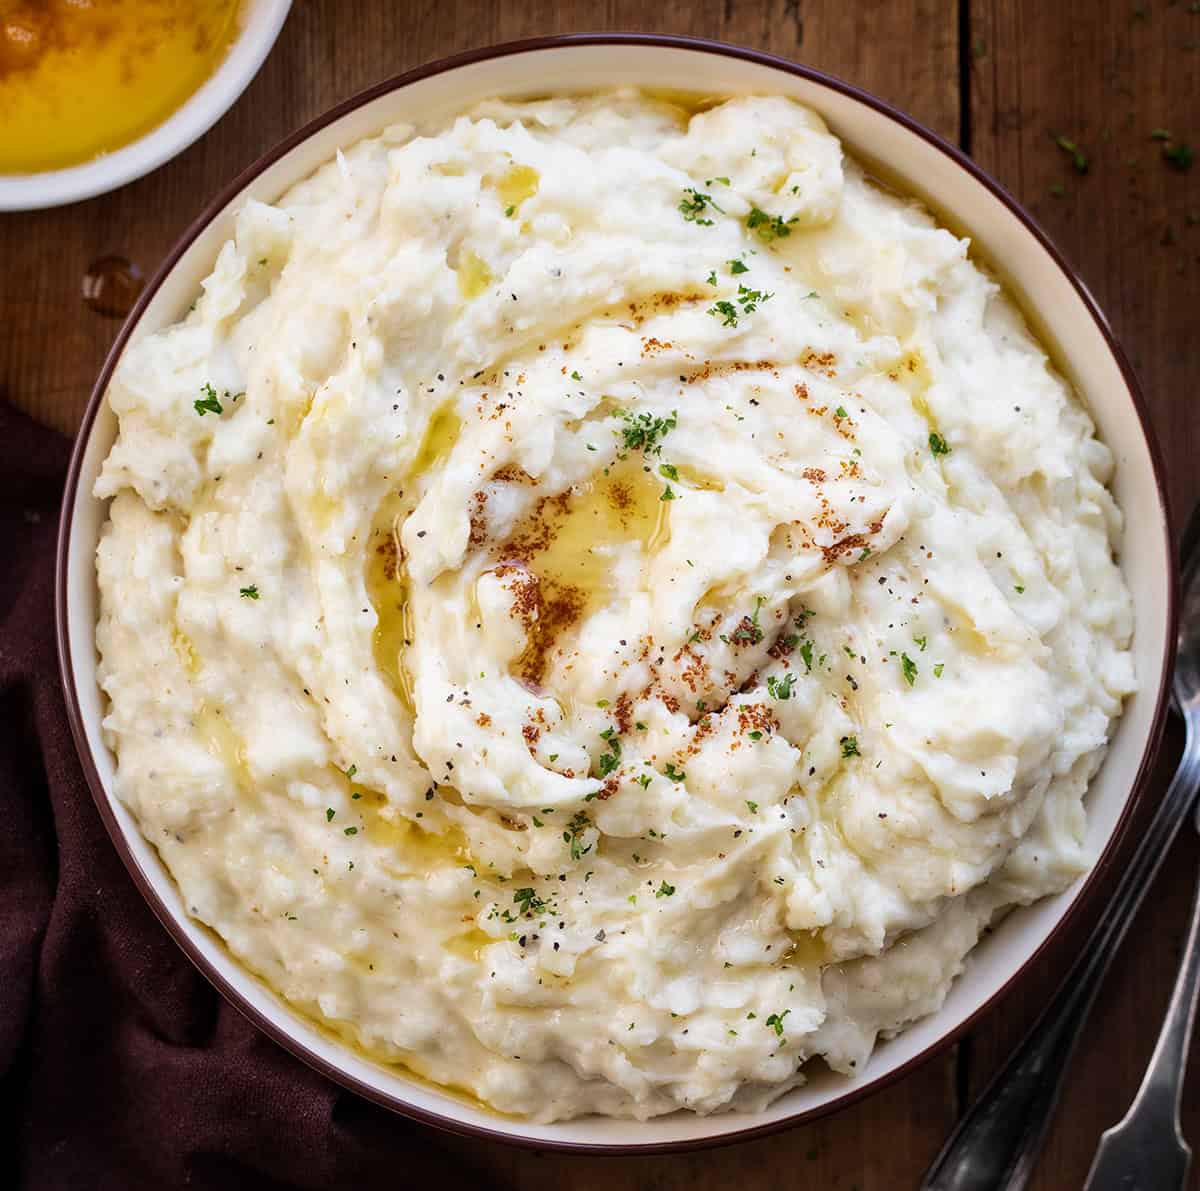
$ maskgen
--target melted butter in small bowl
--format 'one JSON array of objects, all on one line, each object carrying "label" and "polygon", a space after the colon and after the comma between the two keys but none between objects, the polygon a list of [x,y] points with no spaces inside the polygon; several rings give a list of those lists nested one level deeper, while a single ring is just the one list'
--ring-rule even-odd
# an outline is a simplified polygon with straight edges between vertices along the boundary
[{"label": "melted butter in small bowl", "polygon": [[134,141],[166,119],[214,72],[237,36],[240,0],[10,0],[0,0],[0,123],[6,131],[0,142],[0,173],[25,174],[59,169],[86,162]]}]

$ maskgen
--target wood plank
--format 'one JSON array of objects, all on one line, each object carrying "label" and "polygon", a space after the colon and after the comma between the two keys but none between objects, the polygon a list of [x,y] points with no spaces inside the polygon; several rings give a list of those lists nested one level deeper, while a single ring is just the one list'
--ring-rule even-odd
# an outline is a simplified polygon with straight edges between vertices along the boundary
[{"label": "wood plank", "polygon": [[[970,83],[969,138],[973,155],[1032,210],[1077,268],[1109,317],[1142,382],[1166,456],[1175,522],[1179,525],[1200,494],[1200,474],[1194,463],[1199,431],[1193,394],[1200,366],[1197,314],[1200,304],[1200,169],[1182,172],[1165,160],[1151,130],[1161,127],[1195,143],[1200,140],[1196,97],[1200,92],[1200,14],[1189,3],[1040,3],[1035,0],[969,0]],[[1066,1093],[1032,1186],[1041,1191],[1081,1185],[1102,1130],[1121,1117],[1140,1081],[1173,983],[1200,854],[1194,832],[1185,828],[1100,997],[1091,1025],[1069,1073]],[[974,1096],[1030,1025],[1083,940],[1081,929],[1053,950],[970,1038],[970,1090]],[[1184,1131],[1200,1143],[1200,1107],[1194,1079],[1184,1101]],[[1072,139],[1088,157],[1087,173],[1079,173],[1055,137]],[[1164,789],[1178,746],[1163,756],[1154,790]],[[1200,1188],[1200,1171],[1193,1168],[1191,1186]]]},{"label": "wood plank", "polygon": [[[1200,371],[1200,339],[1195,332],[1200,295],[1200,165],[1183,173],[1163,158],[1164,143],[1150,138],[1154,129],[1166,129],[1200,149],[1200,14],[1188,0],[1132,0],[1100,5],[1084,0],[1047,4],[1034,0],[970,0],[971,82],[971,150],[978,161],[1023,201],[1072,261],[1108,315],[1137,372],[1168,455],[1172,506],[1177,523],[1200,497],[1200,470],[1191,464],[1200,446],[1200,423],[1191,397]],[[1054,136],[1071,137],[1088,156],[1088,173],[1078,174]]]}]

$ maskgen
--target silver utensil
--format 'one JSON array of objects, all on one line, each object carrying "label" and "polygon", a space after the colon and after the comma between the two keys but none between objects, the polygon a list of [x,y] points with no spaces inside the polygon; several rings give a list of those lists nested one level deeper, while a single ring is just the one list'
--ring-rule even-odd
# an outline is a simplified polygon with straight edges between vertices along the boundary
[{"label": "silver utensil", "polygon": [[[1186,1185],[1192,1150],[1183,1136],[1179,1119],[1179,1106],[1200,987],[1200,885],[1192,901],[1190,928],[1180,967],[1163,1025],[1138,1094],[1122,1120],[1104,1132],[1083,1191],[1109,1191],[1113,1189],[1173,1191]],[[1197,675],[1198,657],[1184,653],[1181,629],[1181,647],[1175,675],[1174,699],[1184,716],[1187,737],[1179,774],[1200,750],[1195,739],[1200,718],[1200,679]],[[1196,807],[1195,826],[1200,833],[1200,807]]]},{"label": "silver utensil", "polygon": [[[1200,782],[1200,507],[1193,514],[1185,534],[1177,661],[1173,682],[1174,703],[1186,724],[1186,742],[1179,766],[1100,921],[1053,999],[1015,1052],[956,1127],[921,1182],[921,1191],[1020,1191],[1027,1186],[1071,1056],[1109,966],[1191,806]],[[1141,1145],[1158,1181],[1126,1181],[1109,1166],[1088,1185],[1094,1191],[1145,1191],[1182,1187],[1190,1152],[1179,1131],[1177,1108],[1182,1069],[1191,1028],[1200,949],[1195,908],[1185,964],[1147,1080],[1130,1114],[1138,1119],[1137,1134],[1123,1132],[1111,1145],[1112,1159],[1106,1157],[1104,1143],[1096,1161],[1115,1162]]]}]

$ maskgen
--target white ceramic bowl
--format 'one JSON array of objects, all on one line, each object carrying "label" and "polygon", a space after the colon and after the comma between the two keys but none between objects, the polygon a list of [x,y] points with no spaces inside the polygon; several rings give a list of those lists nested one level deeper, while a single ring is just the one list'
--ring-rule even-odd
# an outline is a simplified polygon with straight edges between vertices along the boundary
[{"label": "white ceramic bowl", "polygon": [[791,95],[819,111],[849,150],[925,201],[954,227],[972,235],[982,258],[998,266],[1062,368],[1083,395],[1118,463],[1114,487],[1128,526],[1119,556],[1135,598],[1139,693],[1129,701],[1107,758],[1088,795],[1088,843],[1096,855],[1110,855],[1160,734],[1174,641],[1175,566],[1169,538],[1161,467],[1131,371],[1095,303],[1025,212],[959,152],[869,95],[813,71],[754,52],[711,43],[633,35],[582,35],[497,47],[427,66],[362,94],[298,133],[236,180],[188,231],[143,295],[107,360],[88,409],[68,477],[60,532],[57,607],[60,654],[75,738],[100,811],[132,875],[169,931],[212,982],[266,1032],[318,1069],[375,1101],[432,1124],[543,1147],[643,1150],[709,1144],[770,1130],[856,1099],[949,1042],[1016,977],[1094,886],[1095,871],[1060,895],[1013,913],[974,952],[941,1011],[880,1046],[855,1081],[823,1071],[761,1113],[703,1117],[682,1113],[642,1123],[596,1118],[544,1125],[494,1115],[398,1072],[372,1063],[324,1036],[231,958],[214,935],[187,916],[171,877],[112,791],[114,759],[103,743],[94,637],[97,609],[94,554],[107,509],[90,493],[117,426],[102,394],[126,344],[182,317],[234,225],[234,215],[249,196],[270,201],[348,144],[393,122],[450,115],[487,96],[540,94],[633,83],[712,93],[764,92]]},{"label": "white ceramic bowl", "polygon": [[210,128],[238,98],[256,74],[275,41],[290,8],[292,0],[243,0],[239,14],[240,29],[234,42],[214,73],[168,118],[132,143],[77,166],[28,174],[0,175],[0,211],[30,210],[58,206],[103,194],[142,176],[178,154]]}]

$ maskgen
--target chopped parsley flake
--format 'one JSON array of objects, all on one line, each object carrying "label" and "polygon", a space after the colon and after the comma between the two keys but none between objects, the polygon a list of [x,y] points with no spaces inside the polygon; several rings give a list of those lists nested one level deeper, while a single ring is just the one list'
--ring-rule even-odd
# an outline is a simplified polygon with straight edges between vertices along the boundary
[{"label": "chopped parsley flake", "polygon": [[745,220],[745,225],[747,229],[755,232],[759,238],[765,242],[771,242],[777,239],[786,237],[791,234],[790,224],[796,222],[796,218],[786,221],[780,216],[770,216],[755,205]]},{"label": "chopped parsley flake", "polygon": [[639,776],[636,780],[645,790],[651,783],[653,779],[651,775],[644,774]]},{"label": "chopped parsley flake", "polygon": [[331,821],[335,817],[336,811],[332,808],[326,808],[326,816],[327,822]]},{"label": "chopped parsley flake", "polygon": [[788,1008],[781,1013],[773,1013],[765,1020],[764,1025],[768,1028],[773,1028],[777,1036],[783,1037],[784,1031],[783,1021],[790,1012]]},{"label": "chopped parsley flake", "polygon": [[951,449],[946,441],[939,433],[934,432],[929,435],[929,445],[931,452],[934,456],[947,455],[950,453]]},{"label": "chopped parsley flake", "polygon": [[673,762],[668,762],[664,769],[664,775],[674,782],[679,782],[685,779],[685,773],[675,767]]},{"label": "chopped parsley flake", "polygon": [[1015,585],[1014,590],[1019,594],[1023,594],[1026,590],[1023,585]]},{"label": "chopped parsley flake", "polygon": [[572,379],[578,382],[582,382],[582,378],[579,372],[577,371],[572,371],[570,375]]},{"label": "chopped parsley flake", "polygon": [[748,734],[750,739],[757,742],[762,739],[763,733],[759,730],[754,730]]},{"label": "chopped parsley flake", "polygon": [[1163,157],[1181,172],[1187,172],[1191,167],[1194,160],[1194,152],[1190,144],[1183,142],[1164,145],[1162,153]]},{"label": "chopped parsley flake", "polygon": [[782,681],[774,676],[768,678],[767,685],[769,694],[774,698],[781,701],[790,699],[797,677],[793,674],[788,674]]},{"label": "chopped parsley flake", "polygon": [[260,594],[256,585],[239,588],[240,597],[254,600],[258,600]]},{"label": "chopped parsley flake", "polygon": [[351,764],[344,772],[347,779],[352,780],[353,778],[358,772],[356,764]]},{"label": "chopped parsley flake", "polygon": [[800,655],[806,666],[806,673],[811,673],[813,666],[813,643],[809,640],[805,640],[800,646],[799,651]]},{"label": "chopped parsley flake", "polygon": [[1080,149],[1076,142],[1062,135],[1055,137],[1056,145],[1071,157],[1072,164],[1077,173],[1086,174],[1089,168],[1089,161],[1087,157]]},{"label": "chopped parsley flake", "polygon": [[[513,902],[518,908],[518,914],[531,917],[547,909],[547,903],[537,895],[534,889],[529,887],[524,887],[514,891]],[[506,920],[511,922],[511,918]]]},{"label": "chopped parsley flake", "polygon": [[568,844],[571,858],[573,860],[578,860],[591,851],[591,844],[584,845],[582,837],[585,830],[592,824],[586,813],[580,811],[574,815],[562,836],[564,842]]},{"label": "chopped parsley flake", "polygon": [[933,672],[935,678],[940,678],[944,671],[944,663],[939,662],[934,665]]},{"label": "chopped parsley flake", "polygon": [[919,647],[920,651],[925,652],[927,645],[927,636],[915,637],[914,635],[914,641]]},{"label": "chopped parsley flake", "polygon": [[834,417],[839,420],[847,418],[849,416],[847,411],[843,406],[839,406],[835,411]]},{"label": "chopped parsley flake", "polygon": [[708,284],[715,287],[718,283],[715,271],[711,271],[706,280]]},{"label": "chopped parsley flake", "polygon": [[746,800],[746,804],[749,810],[753,814],[757,814],[759,809],[757,801]]},{"label": "chopped parsley flake", "polygon": [[740,259],[733,259],[728,261],[729,269],[730,273],[735,276],[749,272],[749,267]]},{"label": "chopped parsley flake", "polygon": [[743,313],[748,314],[753,313],[759,305],[771,299],[773,294],[749,288],[739,283],[737,301],[742,305]]},{"label": "chopped parsley flake", "polygon": [[711,226],[713,222],[712,218],[705,218],[709,208],[723,214],[723,210],[710,195],[695,188],[685,188],[678,205],[679,210],[685,220],[703,226]]},{"label": "chopped parsley flake", "polygon": [[665,486],[663,493],[660,496],[660,501],[673,501],[678,497],[669,484]]},{"label": "chopped parsley flake", "polygon": [[679,476],[677,468],[673,465],[666,463],[659,465],[659,473],[668,479],[678,482]]},{"label": "chopped parsley flake", "polygon": [[355,836],[358,832],[358,828],[355,826],[349,826],[344,829],[344,834],[347,836]]},{"label": "chopped parsley flake", "polygon": [[614,728],[609,728],[600,734],[601,738],[607,742],[611,751],[602,754],[598,760],[599,777],[605,777],[617,769],[620,764],[621,748],[619,738]]},{"label": "chopped parsley flake", "polygon": [[901,665],[903,677],[910,687],[913,686],[918,675],[918,668],[906,652],[901,654]]},{"label": "chopped parsley flake", "polygon": [[210,412],[219,415],[223,413],[223,408],[214,389],[210,383],[206,383],[202,388],[203,398],[193,401],[195,412],[201,417]]},{"label": "chopped parsley flake", "polygon": [[731,301],[722,300],[715,303],[708,311],[711,315],[722,317],[722,326],[737,327],[738,315],[737,309]]},{"label": "chopped parsley flake", "polygon": [[842,758],[848,758],[854,756],[861,756],[856,736],[845,736],[840,739]]},{"label": "chopped parsley flake", "polygon": [[661,442],[669,432],[677,426],[677,411],[673,411],[669,417],[659,417],[646,412],[635,414],[621,409],[620,414],[626,425],[618,432],[622,437],[624,449],[628,451],[637,450],[656,455],[661,452]]},{"label": "chopped parsley flake", "polygon": [[673,895],[677,889],[672,885],[663,880],[656,892],[656,898],[668,897]]}]

